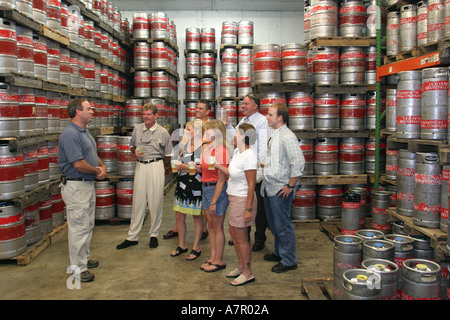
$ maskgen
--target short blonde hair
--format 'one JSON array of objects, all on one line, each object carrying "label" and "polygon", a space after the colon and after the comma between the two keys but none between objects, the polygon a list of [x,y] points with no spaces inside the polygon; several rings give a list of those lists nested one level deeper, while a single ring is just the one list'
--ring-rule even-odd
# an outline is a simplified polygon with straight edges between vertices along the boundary
[{"label": "short blonde hair", "polygon": [[154,115],[155,115],[158,111],[157,107],[152,103],[145,103],[142,108],[142,111],[146,111],[151,110]]}]

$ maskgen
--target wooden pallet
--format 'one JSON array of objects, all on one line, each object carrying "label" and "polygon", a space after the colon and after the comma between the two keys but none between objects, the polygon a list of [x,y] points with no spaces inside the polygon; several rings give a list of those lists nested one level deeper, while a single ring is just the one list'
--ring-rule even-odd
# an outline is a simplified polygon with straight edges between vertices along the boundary
[{"label": "wooden pallet", "polygon": [[359,174],[357,175],[322,175],[324,176],[316,175],[306,175],[300,177],[299,182],[302,185],[325,185],[336,184],[340,185],[347,184],[367,184],[368,180],[368,174]]},{"label": "wooden pallet", "polygon": [[409,217],[400,215],[396,212],[396,207],[392,207],[388,209],[388,211],[390,220],[394,221],[399,220],[404,223],[404,231],[411,235],[423,235],[427,236],[430,240],[430,246],[435,249],[440,242],[446,242],[447,238],[447,234],[439,229],[436,229],[421,227],[413,224],[413,217]]},{"label": "wooden pallet", "polygon": [[301,280],[301,292],[307,296],[309,300],[330,300],[334,299],[333,278],[307,278]]},{"label": "wooden pallet", "polygon": [[58,240],[63,237],[66,233],[67,227],[67,221],[62,225],[54,228],[49,234],[43,235],[41,240],[36,243],[29,246],[25,252],[18,256],[14,257],[10,259],[4,259],[7,260],[16,260],[17,264],[22,266],[30,264],[43,250],[53,244]]},{"label": "wooden pallet", "polygon": [[367,47],[372,45],[376,45],[376,38],[372,37],[347,37],[338,36],[334,37],[320,37],[313,39],[309,44],[309,50],[316,46],[324,46],[343,47],[350,46],[363,47]]}]

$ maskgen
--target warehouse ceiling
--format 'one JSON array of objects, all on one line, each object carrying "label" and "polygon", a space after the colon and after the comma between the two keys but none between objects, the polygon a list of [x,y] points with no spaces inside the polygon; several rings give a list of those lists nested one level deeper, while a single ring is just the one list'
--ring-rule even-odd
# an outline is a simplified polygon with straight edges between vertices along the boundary
[{"label": "warehouse ceiling", "polygon": [[299,11],[303,10],[303,4],[304,0],[139,0],[115,1],[113,0],[114,5],[121,11],[205,11]]}]

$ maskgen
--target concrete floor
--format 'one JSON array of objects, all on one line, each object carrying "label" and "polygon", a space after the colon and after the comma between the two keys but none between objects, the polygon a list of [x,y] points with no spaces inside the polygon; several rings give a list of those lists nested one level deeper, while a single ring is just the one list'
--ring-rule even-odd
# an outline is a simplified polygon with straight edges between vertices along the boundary
[{"label": "concrete floor", "polygon": [[[162,229],[159,239],[159,248],[149,250],[148,243],[149,218],[140,232],[140,241],[138,245],[119,251],[115,247],[126,238],[129,223],[123,222],[118,225],[102,222],[95,225],[91,247],[91,258],[100,260],[100,266],[91,270],[95,275],[95,281],[88,283],[81,283],[80,289],[68,289],[66,269],[69,263],[67,247],[67,233],[56,242],[48,247],[27,266],[18,266],[15,260],[0,261],[0,296],[2,300],[184,300],[307,300],[300,290],[302,278],[319,278],[332,277],[333,246],[331,240],[319,230],[319,223],[303,223],[296,226],[298,269],[281,274],[271,273],[271,268],[275,263],[264,261],[263,255],[273,250],[273,237],[268,229],[268,240],[263,251],[252,254],[252,270],[256,278],[256,282],[240,287],[234,287],[229,284],[230,280],[224,275],[238,265],[234,247],[226,244],[224,258],[228,268],[214,273],[205,273],[198,268],[209,257],[209,239],[202,240],[201,245],[202,254],[197,260],[190,262],[185,260],[186,254],[176,257],[170,257],[170,252],[178,246],[177,238],[164,241],[162,236],[174,225],[175,217],[172,207],[174,187],[166,194]],[[193,219],[187,218],[188,229],[187,240],[189,250],[193,240]],[[228,242],[229,237],[227,225],[225,229]]]}]

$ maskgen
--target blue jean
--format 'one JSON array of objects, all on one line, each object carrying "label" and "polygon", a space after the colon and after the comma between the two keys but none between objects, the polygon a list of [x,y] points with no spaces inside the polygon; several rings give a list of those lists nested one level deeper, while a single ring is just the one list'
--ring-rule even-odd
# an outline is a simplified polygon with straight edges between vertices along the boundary
[{"label": "blue jean", "polygon": [[[216,216],[220,216],[225,215],[228,207],[229,202],[228,200],[228,196],[226,192],[227,186],[227,182],[224,183],[223,189],[216,203]],[[204,210],[208,210],[214,194],[216,186],[214,185],[212,186],[203,186],[202,191],[202,209]]]},{"label": "blue jean", "polygon": [[274,196],[268,196],[265,190],[264,192],[264,200],[267,219],[270,229],[274,237],[274,242],[275,242],[273,255],[274,254],[281,257],[281,263],[287,266],[292,266],[297,264],[296,251],[296,241],[294,228],[291,216],[291,209],[294,195],[293,191],[288,197],[284,199],[278,196],[279,192]]}]

